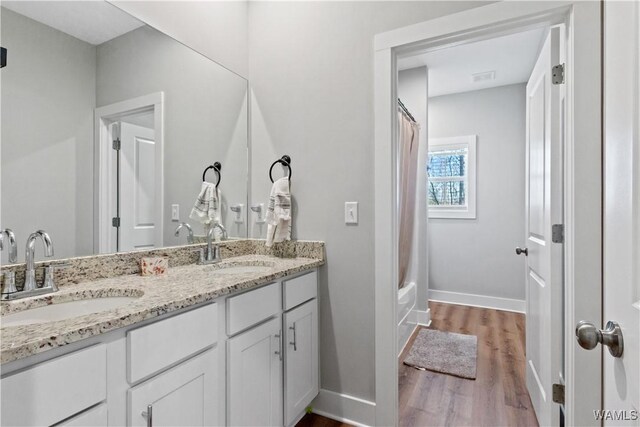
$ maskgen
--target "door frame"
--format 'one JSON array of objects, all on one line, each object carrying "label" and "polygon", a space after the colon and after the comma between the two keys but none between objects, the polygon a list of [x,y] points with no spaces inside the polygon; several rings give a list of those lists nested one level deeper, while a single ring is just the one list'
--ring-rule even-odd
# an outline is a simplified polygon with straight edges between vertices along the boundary
[{"label": "door frame", "polygon": [[164,92],[157,92],[104,106],[95,108],[94,142],[94,210],[95,214],[94,227],[94,253],[111,253],[116,251],[116,236],[111,222],[116,202],[115,179],[115,159],[113,154],[111,129],[109,125],[120,118],[147,110],[154,110],[154,129],[156,142],[155,163],[161,167],[156,168],[156,188],[155,210],[157,214],[157,223],[155,239],[159,247],[163,247],[164,219],[164,167]]},{"label": "door frame", "polygon": [[564,156],[564,219],[565,223],[564,266],[565,298],[564,307],[565,385],[565,424],[570,425],[596,425],[592,410],[601,406],[601,352],[580,351],[573,337],[575,324],[582,319],[601,319],[602,303],[602,176],[601,30],[601,11],[599,2],[561,1],[535,2],[503,1],[375,35],[374,82],[375,144],[374,148],[375,222],[375,331],[376,425],[398,425],[398,378],[396,317],[398,256],[397,244],[388,244],[398,241],[397,210],[397,105],[397,58],[405,54],[453,46],[539,26],[565,23],[567,31],[566,89],[567,93]]}]

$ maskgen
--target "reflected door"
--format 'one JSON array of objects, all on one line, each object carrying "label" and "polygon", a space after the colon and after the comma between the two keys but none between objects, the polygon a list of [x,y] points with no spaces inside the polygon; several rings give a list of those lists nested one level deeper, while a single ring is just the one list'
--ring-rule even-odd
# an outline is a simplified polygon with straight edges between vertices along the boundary
[{"label": "reflected door", "polygon": [[124,122],[120,122],[120,138],[121,142],[119,176],[119,192],[118,190],[120,226],[118,230],[118,251],[126,251],[152,248],[157,246],[156,237],[157,217],[160,213],[155,212],[156,164],[155,166],[156,148],[154,130],[149,128]]}]

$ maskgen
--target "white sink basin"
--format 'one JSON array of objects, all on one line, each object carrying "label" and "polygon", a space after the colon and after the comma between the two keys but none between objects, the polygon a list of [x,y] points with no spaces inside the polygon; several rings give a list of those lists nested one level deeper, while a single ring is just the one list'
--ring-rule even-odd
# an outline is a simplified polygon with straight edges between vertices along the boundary
[{"label": "white sink basin", "polygon": [[267,272],[273,268],[269,266],[228,266],[230,267],[225,267],[213,270],[212,272],[215,274],[245,274],[260,273]]},{"label": "white sink basin", "polygon": [[136,300],[139,297],[125,296],[119,297],[109,297],[77,300],[66,302],[56,303],[49,305],[25,310],[10,314],[5,315],[0,318],[0,326],[4,327],[43,323],[68,319],[109,310],[121,307]]},{"label": "white sink basin", "polygon": [[229,275],[248,274],[263,273],[267,272],[272,269],[273,269],[273,265],[261,265],[239,264],[218,264],[210,267],[209,271],[214,274],[219,275]]}]

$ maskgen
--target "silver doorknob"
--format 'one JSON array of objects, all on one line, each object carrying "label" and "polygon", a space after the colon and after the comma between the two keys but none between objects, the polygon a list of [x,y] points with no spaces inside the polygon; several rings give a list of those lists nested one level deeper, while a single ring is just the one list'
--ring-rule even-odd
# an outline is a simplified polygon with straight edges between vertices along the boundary
[{"label": "silver doorknob", "polygon": [[517,255],[525,254],[523,255],[528,256],[528,248],[524,248],[516,247],[515,251]]},{"label": "silver doorknob", "polygon": [[593,323],[585,321],[580,321],[576,326],[576,337],[580,346],[588,350],[594,349],[598,343],[608,346],[610,354],[615,357],[621,357],[624,349],[622,331],[619,324],[614,321],[608,321],[604,330],[598,329]]}]

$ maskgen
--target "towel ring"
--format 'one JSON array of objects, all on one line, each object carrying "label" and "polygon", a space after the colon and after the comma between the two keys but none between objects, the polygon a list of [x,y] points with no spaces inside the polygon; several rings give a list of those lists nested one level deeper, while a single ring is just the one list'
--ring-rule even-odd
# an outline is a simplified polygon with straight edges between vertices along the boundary
[{"label": "towel ring", "polygon": [[287,167],[289,171],[288,178],[290,181],[292,173],[291,165],[290,167],[291,160],[290,156],[284,154],[281,158],[273,162],[269,170],[269,176],[272,183],[274,182],[273,178],[272,177],[272,171],[274,166],[278,163],[282,164],[282,165]]},{"label": "towel ring", "polygon": [[217,173],[217,177],[216,188],[217,189],[219,184],[221,180],[221,163],[219,162],[215,162],[214,164],[207,167],[204,171],[202,177],[203,182],[207,181],[206,180],[206,174],[208,170],[213,169]]}]

